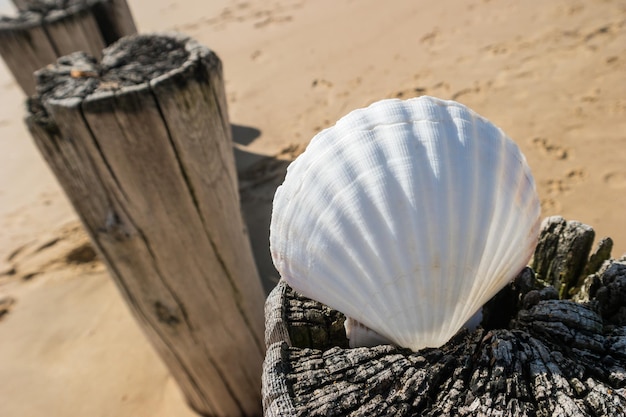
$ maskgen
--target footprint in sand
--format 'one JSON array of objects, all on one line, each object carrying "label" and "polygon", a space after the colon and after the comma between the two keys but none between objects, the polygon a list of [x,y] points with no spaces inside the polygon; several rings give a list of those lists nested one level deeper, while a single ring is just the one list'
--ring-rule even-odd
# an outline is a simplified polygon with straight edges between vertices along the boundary
[{"label": "footprint in sand", "polygon": [[547,189],[547,194],[554,196],[562,195],[570,190],[570,188],[566,181],[559,179],[547,179],[544,183]]},{"label": "footprint in sand", "polygon": [[[347,87],[347,89],[339,92],[334,96],[340,99],[344,99],[351,95],[354,91],[362,85],[363,78],[357,77],[347,82],[349,83],[343,85],[343,87]],[[347,100],[342,107],[343,110],[347,110],[346,106],[350,104]]]},{"label": "footprint in sand", "polygon": [[389,96],[391,98],[396,98],[407,99],[421,96],[425,94],[426,94],[427,89],[423,87],[413,87],[415,88],[411,88],[404,90],[398,91]]},{"label": "footprint in sand", "polygon": [[449,84],[445,82],[438,82],[428,89],[430,95],[432,95],[438,97],[444,97],[451,93],[450,92],[451,88]]},{"label": "footprint in sand", "polygon": [[77,265],[90,263],[95,261],[97,257],[97,254],[91,243],[87,242],[77,247],[76,247],[68,252],[65,257],[65,263]]},{"label": "footprint in sand", "polygon": [[[558,200],[558,197],[569,193],[573,187],[584,182],[587,178],[587,172],[582,168],[576,168],[568,171],[562,179],[549,179],[542,182],[542,184],[546,190],[547,197],[542,198],[540,204],[543,213],[558,213],[562,207]],[[626,175],[624,184],[626,185]]]},{"label": "footprint in sand", "polygon": [[333,87],[333,83],[324,79],[314,79],[311,84],[312,88],[316,89],[323,88],[331,88]]},{"label": "footprint in sand", "polygon": [[439,32],[438,28],[435,28],[434,30],[426,34],[420,38],[420,43],[421,43],[427,46],[433,46],[439,36]]},{"label": "footprint in sand", "polygon": [[453,100],[457,100],[461,97],[468,95],[474,95],[483,93],[487,90],[493,85],[493,81],[490,80],[485,82],[481,82],[475,81],[472,87],[465,88],[458,91],[452,94],[450,98]]},{"label": "footprint in sand", "polygon": [[254,27],[257,28],[262,28],[270,25],[282,23],[291,22],[293,19],[293,17],[289,15],[276,16],[270,15],[268,16],[262,20],[255,23],[254,22]]},{"label": "footprint in sand", "polygon": [[604,175],[603,180],[610,188],[617,189],[622,189],[626,188],[626,172],[622,172],[618,171],[619,172],[611,172]]},{"label": "footprint in sand", "polygon": [[534,147],[538,149],[544,154],[555,160],[566,160],[568,157],[568,150],[565,148],[559,145],[551,143],[547,138],[537,137],[532,139],[532,143]]},{"label": "footprint in sand", "polygon": [[581,168],[576,168],[578,169],[573,169],[567,172],[564,180],[570,184],[578,184],[584,182],[587,176],[587,174],[585,170]]},{"label": "footprint in sand", "polygon": [[242,22],[247,22],[252,21],[253,28],[262,28],[273,25],[290,22],[294,19],[290,12],[298,9],[303,6],[303,2],[274,3],[271,8],[257,8],[247,2],[237,3],[231,8],[224,8],[217,19],[213,19],[215,23],[219,23],[223,25],[227,23]]},{"label": "footprint in sand", "polygon": [[577,168],[569,170],[565,175],[564,178],[558,179],[549,179],[543,182],[543,184],[547,189],[548,195],[553,196],[558,196],[567,193],[571,190],[573,186],[583,183],[587,177],[587,172],[582,168]]},{"label": "footprint in sand", "polygon": [[0,298],[0,320],[2,320],[10,311],[13,307],[16,302],[14,298],[9,296],[5,296],[5,297]]},{"label": "footprint in sand", "polygon": [[508,54],[510,51],[508,46],[504,43],[499,43],[501,44],[494,44],[488,45],[485,47],[481,49],[493,56],[503,55],[504,54]]},{"label": "footprint in sand", "polygon": [[541,210],[544,215],[547,213],[556,213],[560,211],[561,209],[561,204],[557,201],[551,198],[543,198],[540,203],[541,205]]},{"label": "footprint in sand", "polygon": [[12,251],[6,260],[8,269],[0,272],[0,278],[30,280],[35,277],[50,271],[60,270],[69,267],[87,268],[86,270],[92,271],[103,266],[98,260],[97,254],[84,230],[78,225],[73,223],[63,227],[50,236],[21,246]]}]

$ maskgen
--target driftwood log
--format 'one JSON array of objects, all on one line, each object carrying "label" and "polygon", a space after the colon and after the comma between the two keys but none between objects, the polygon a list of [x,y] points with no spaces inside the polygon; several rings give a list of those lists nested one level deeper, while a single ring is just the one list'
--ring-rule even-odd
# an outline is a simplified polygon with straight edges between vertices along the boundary
[{"label": "driftwood log", "polygon": [[27,123],[34,140],[68,196],[140,324],[182,388],[190,405],[204,416],[252,416],[261,414],[260,379],[264,354],[263,335],[263,292],[240,211],[237,181],[220,61],[213,52],[185,37],[174,35],[127,36],[104,51],[101,63],[82,52],[59,59],[57,64],[38,72],[38,96],[30,101]]},{"label": "driftwood log", "polygon": [[0,17],[0,54],[20,86],[27,95],[35,94],[36,84],[33,72],[53,62],[58,58],[76,51],[83,51],[99,58],[103,48],[124,36],[136,33],[136,28],[129,8],[125,0],[14,0],[15,4],[21,11],[16,18]]},{"label": "driftwood log", "polygon": [[[263,400],[265,416],[622,416],[626,415],[626,258],[598,263],[597,256],[606,256],[606,242],[596,251],[595,270],[584,270],[591,243],[586,240],[591,228],[553,216],[544,222],[540,243],[534,256],[533,265],[552,265],[539,269],[548,275],[540,276],[528,267],[511,284],[484,306],[481,327],[471,333],[463,329],[443,347],[416,352],[388,345],[366,348],[348,349],[341,313],[296,294],[282,279],[266,301],[266,356],[263,372]],[[586,271],[590,273],[582,281],[578,302],[558,298],[559,291],[545,282],[553,283],[556,276],[575,276]]]}]

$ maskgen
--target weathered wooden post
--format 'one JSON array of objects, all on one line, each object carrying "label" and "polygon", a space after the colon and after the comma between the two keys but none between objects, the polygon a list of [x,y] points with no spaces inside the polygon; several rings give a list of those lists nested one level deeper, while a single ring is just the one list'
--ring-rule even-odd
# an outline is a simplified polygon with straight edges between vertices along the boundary
[{"label": "weathered wooden post", "polygon": [[124,36],[136,33],[136,28],[127,4],[125,0],[21,0],[14,3],[22,12],[15,18],[0,18],[0,53],[18,83],[27,95],[35,94],[35,81],[33,72],[53,62],[57,58],[76,51],[84,51],[98,58],[104,47]]},{"label": "weathered wooden post", "polygon": [[101,63],[83,53],[74,53],[38,73],[38,96],[30,102],[30,114],[27,120],[32,136],[74,206],[135,316],[182,388],[191,406],[204,416],[252,416],[261,414],[260,380],[263,357],[263,292],[240,211],[236,173],[220,61],[212,51],[181,35],[144,35],[124,38],[104,51]]},{"label": "weathered wooden post", "polygon": [[[501,291],[483,309],[483,327],[473,332],[462,331],[441,348],[412,351],[388,345],[366,348],[346,349],[347,343],[341,314],[321,304],[298,295],[282,279],[266,301],[266,356],[263,373],[263,403],[266,417],[303,416],[435,416],[448,415],[471,416],[626,416],[626,256],[619,260],[609,260],[610,240],[602,240],[587,264],[593,231],[589,226],[554,217],[545,221],[533,263],[546,275],[536,275],[531,268],[526,268],[513,283]],[[559,293],[552,285],[557,276],[582,285],[574,301],[558,299]]]}]

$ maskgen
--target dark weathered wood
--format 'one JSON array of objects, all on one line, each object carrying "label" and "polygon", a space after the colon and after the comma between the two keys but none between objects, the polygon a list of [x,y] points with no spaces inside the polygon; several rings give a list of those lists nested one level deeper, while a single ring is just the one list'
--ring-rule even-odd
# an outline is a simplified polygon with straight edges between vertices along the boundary
[{"label": "dark weathered wood", "polygon": [[[626,261],[607,261],[595,275],[596,283],[587,302],[579,303],[569,300],[558,300],[558,290],[539,281],[530,268],[525,269],[512,284],[490,302],[492,307],[506,299],[514,313],[503,323],[486,315],[480,328],[473,332],[463,330],[442,347],[415,352],[388,345],[366,348],[344,349],[345,336],[326,337],[335,332],[338,313],[295,293],[281,280],[266,302],[266,339],[267,352],[263,370],[263,400],[265,416],[532,416],[626,416]],[[308,328],[323,336],[317,338],[300,336],[308,321]]]},{"label": "dark weathered wood", "polygon": [[109,45],[121,38],[138,32],[130,9],[126,0],[100,0],[93,3],[93,11],[102,37],[105,44]]},{"label": "dark weathered wood", "polygon": [[184,36],[129,36],[105,50],[101,64],[81,52],[62,58],[55,66],[38,72],[40,97],[30,102],[29,127],[36,142],[65,191],[106,262],[112,275],[135,315],[183,390],[190,404],[201,414],[213,416],[251,416],[261,414],[260,377],[264,354],[263,335],[263,293],[240,212],[231,139],[223,88],[221,63],[214,53]]},{"label": "dark weathered wood", "polygon": [[56,51],[41,23],[40,15],[28,12],[22,14],[18,20],[6,20],[0,19],[0,52],[7,66],[24,92],[29,95],[34,93],[36,84],[33,74],[34,71],[54,61],[57,57]]},{"label": "dark weathered wood", "polygon": [[15,4],[24,11],[16,18],[1,18],[0,23],[0,53],[21,87],[28,96],[34,94],[36,84],[32,73],[53,62],[57,58],[75,51],[84,51],[94,56],[99,57],[103,48],[121,37],[136,33],[136,29],[127,4],[125,0],[30,0]]},{"label": "dark weathered wood", "polygon": [[568,297],[570,289],[576,286],[583,272],[589,256],[596,233],[589,226],[576,221],[567,221],[558,215],[544,219],[535,255],[532,260],[531,265],[540,279],[556,288],[562,298]]},{"label": "dark weathered wood", "polygon": [[102,37],[91,6],[86,3],[78,3],[61,10],[51,10],[43,19],[43,24],[51,41],[55,46],[56,51],[59,57],[69,54],[76,51],[83,51],[95,57],[100,57],[101,51],[106,45]]}]

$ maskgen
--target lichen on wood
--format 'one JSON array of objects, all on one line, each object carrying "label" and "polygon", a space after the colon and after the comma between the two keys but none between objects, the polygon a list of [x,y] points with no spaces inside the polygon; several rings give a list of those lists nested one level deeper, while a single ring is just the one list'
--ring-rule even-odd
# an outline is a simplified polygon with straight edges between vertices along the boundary
[{"label": "lichen on wood", "polygon": [[[366,348],[345,349],[345,338],[322,337],[322,343],[314,347],[306,328],[317,329],[312,333],[327,335],[332,333],[340,313],[297,294],[282,279],[266,302],[266,341],[267,351],[263,375],[263,399],[265,416],[442,416],[626,416],[626,260],[595,261],[586,269],[593,233],[589,226],[553,218],[544,222],[541,241],[533,258],[539,272],[527,268],[507,287],[486,305],[482,326],[472,332],[462,330],[442,347],[412,351],[389,345]],[[545,282],[555,283],[561,288],[575,288],[580,279],[583,284],[572,300],[560,299],[558,290]],[[606,258],[606,243],[600,243],[597,257]],[[587,272],[591,272],[587,278],[579,278]]]}]

